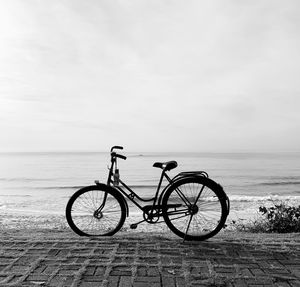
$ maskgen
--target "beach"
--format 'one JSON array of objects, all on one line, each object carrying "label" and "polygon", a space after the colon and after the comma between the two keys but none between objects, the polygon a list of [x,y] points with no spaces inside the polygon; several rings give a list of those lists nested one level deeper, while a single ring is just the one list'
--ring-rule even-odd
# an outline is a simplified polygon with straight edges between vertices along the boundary
[{"label": "beach", "polygon": [[[284,201],[290,206],[300,206],[300,153],[146,153],[123,153],[128,156],[126,161],[119,160],[119,168],[121,177],[140,197],[149,198],[153,197],[160,174],[160,169],[151,167],[155,161],[177,160],[178,164],[177,168],[168,173],[171,178],[181,171],[202,170],[207,172],[210,178],[222,185],[230,200],[231,206],[227,223],[238,220],[245,221],[254,220],[261,215],[257,212],[260,206],[270,206],[277,202]],[[76,153],[53,153],[0,153],[0,208],[1,216],[0,223],[12,227],[34,221],[38,224],[64,225],[65,208],[68,200],[75,191],[84,186],[93,185],[95,179],[105,183],[107,179],[107,166],[109,162],[109,154],[88,152]],[[142,215],[136,216],[138,210],[130,207],[130,214],[141,220]],[[125,228],[137,219],[126,219]],[[145,229],[149,228],[148,223],[140,226]],[[52,224],[52,218],[57,218],[53,221],[58,223]],[[165,181],[162,186],[166,186]]]},{"label": "beach", "polygon": [[[135,153],[124,153],[128,156],[126,161],[119,160],[118,166],[122,180],[136,192],[140,197],[148,199],[154,196],[161,170],[151,167],[155,161],[177,160],[179,166],[168,173],[171,178],[182,171],[205,170],[211,179],[222,185],[230,201],[230,211],[226,223],[228,231],[235,228],[233,222],[250,223],[263,217],[259,212],[260,205],[268,207],[282,201],[291,206],[300,206],[300,153],[143,153],[137,152]],[[33,228],[31,227],[54,229],[69,229],[65,217],[65,211],[68,200],[77,190],[84,186],[93,185],[95,179],[105,183],[108,171],[109,153],[80,152],[74,153],[50,152],[52,153],[0,153],[0,226],[4,229]],[[130,224],[143,220],[143,214],[127,199],[129,206],[129,216],[126,220],[122,230],[128,231]],[[153,224],[141,223],[136,231],[130,230],[131,233],[153,231],[171,234],[165,223],[151,225]],[[162,182],[162,188],[166,187],[166,182]]]}]

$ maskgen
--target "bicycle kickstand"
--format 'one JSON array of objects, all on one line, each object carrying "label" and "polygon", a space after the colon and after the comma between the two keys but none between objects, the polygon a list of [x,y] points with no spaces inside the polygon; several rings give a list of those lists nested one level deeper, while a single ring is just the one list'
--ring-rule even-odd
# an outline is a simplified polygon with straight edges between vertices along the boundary
[{"label": "bicycle kickstand", "polygon": [[183,244],[185,242],[186,238],[186,236],[188,232],[190,225],[191,222],[193,217],[193,214],[191,214],[191,217],[188,223],[187,229],[186,230],[185,235],[183,239]]},{"label": "bicycle kickstand", "polygon": [[132,229],[136,229],[139,224],[145,222],[145,220],[141,220],[143,221],[140,221],[136,223],[130,225],[131,230]]}]

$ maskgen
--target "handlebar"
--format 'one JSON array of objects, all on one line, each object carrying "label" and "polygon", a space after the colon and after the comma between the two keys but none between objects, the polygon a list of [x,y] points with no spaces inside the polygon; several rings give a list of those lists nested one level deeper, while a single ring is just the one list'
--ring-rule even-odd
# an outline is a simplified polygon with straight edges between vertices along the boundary
[{"label": "handlebar", "polygon": [[121,159],[125,160],[128,158],[125,156],[121,155],[114,152],[111,152],[111,156],[112,158],[115,157],[121,158]]},{"label": "handlebar", "polygon": [[121,146],[113,146],[110,151],[111,153],[113,150],[114,149],[121,149],[122,151],[123,147]]}]

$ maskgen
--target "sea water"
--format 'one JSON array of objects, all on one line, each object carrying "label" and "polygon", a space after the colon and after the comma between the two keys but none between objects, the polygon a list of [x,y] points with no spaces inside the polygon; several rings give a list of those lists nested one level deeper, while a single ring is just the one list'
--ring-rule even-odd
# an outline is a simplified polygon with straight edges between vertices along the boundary
[{"label": "sea water", "polygon": [[[120,171],[120,178],[140,196],[146,198],[151,198],[155,193],[161,170],[152,166],[155,161],[161,162],[175,160],[179,163],[177,168],[169,172],[171,178],[179,172],[186,171],[206,171],[210,178],[221,184],[231,201],[231,214],[242,217],[253,213],[261,205],[271,203],[277,200],[284,200],[293,205],[300,205],[300,153],[131,153],[122,153],[127,156],[127,160],[118,159],[118,167]],[[109,153],[87,152],[68,153],[58,152],[49,153],[0,153],[0,212],[9,212],[23,214],[54,214],[63,215],[67,201],[73,193],[81,187],[94,184],[94,179],[104,183],[107,181],[108,167],[110,160]]]}]

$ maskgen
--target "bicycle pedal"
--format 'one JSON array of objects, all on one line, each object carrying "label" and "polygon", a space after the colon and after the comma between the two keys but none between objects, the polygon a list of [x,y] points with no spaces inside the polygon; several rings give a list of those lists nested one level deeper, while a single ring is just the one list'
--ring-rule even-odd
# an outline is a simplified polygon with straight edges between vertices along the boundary
[{"label": "bicycle pedal", "polygon": [[131,224],[130,227],[132,229],[136,229],[137,228],[137,224]]}]

